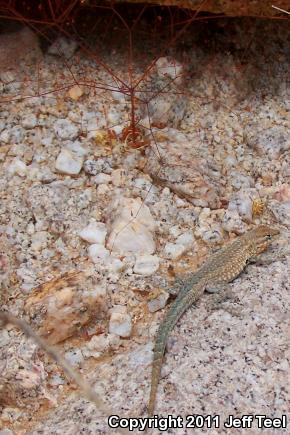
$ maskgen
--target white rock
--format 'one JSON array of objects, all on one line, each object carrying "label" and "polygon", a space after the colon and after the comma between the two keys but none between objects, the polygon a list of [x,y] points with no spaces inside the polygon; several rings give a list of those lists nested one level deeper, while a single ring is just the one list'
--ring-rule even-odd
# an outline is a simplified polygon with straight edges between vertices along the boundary
[{"label": "white rock", "polygon": [[88,154],[88,150],[83,147],[79,141],[75,141],[70,143],[65,147],[70,151],[71,151],[77,155],[77,156],[82,157],[83,157]]},{"label": "white rock", "polygon": [[49,234],[45,231],[36,231],[38,232],[34,232],[31,236],[31,245],[30,249],[38,252],[45,248],[47,245],[48,238]]},{"label": "white rock", "polygon": [[107,259],[105,263],[106,269],[110,272],[115,272],[117,273],[121,271],[125,268],[125,264],[119,259],[111,256]]},{"label": "white rock", "polygon": [[152,312],[152,313],[164,308],[169,297],[169,294],[166,292],[162,292],[155,298],[150,300],[147,305],[150,312]]},{"label": "white rock", "polygon": [[191,230],[180,235],[176,240],[176,244],[181,244],[185,246],[192,246],[194,242],[194,238]]},{"label": "white rock", "polygon": [[165,258],[171,259],[173,259],[171,260],[180,258],[187,250],[189,248],[181,244],[176,244],[169,242],[165,245],[164,250],[164,254]]},{"label": "white rock", "polygon": [[109,324],[109,332],[115,334],[125,338],[125,337],[129,337],[131,334],[132,328],[132,324],[131,317],[129,314],[119,313],[112,313]]},{"label": "white rock", "polygon": [[63,56],[67,59],[68,59],[73,56],[77,48],[77,44],[74,40],[66,38],[61,36],[56,39],[49,48],[48,50],[48,54],[63,57]]},{"label": "white rock", "polygon": [[99,195],[103,195],[107,194],[110,190],[109,186],[105,184],[99,184],[96,190],[97,194]]},{"label": "white rock", "polygon": [[111,92],[112,97],[114,100],[115,101],[121,103],[125,103],[126,101],[126,99],[124,93],[120,91],[115,90]]},{"label": "white rock", "polygon": [[57,136],[62,139],[68,139],[75,140],[79,132],[79,128],[74,124],[68,120],[66,119],[58,119],[54,124],[53,128]]},{"label": "white rock", "polygon": [[19,159],[15,158],[11,163],[8,168],[8,173],[10,176],[17,175],[23,177],[25,177],[27,174],[28,169],[25,163]]},{"label": "white rock", "polygon": [[104,260],[110,256],[110,252],[104,246],[100,244],[91,244],[88,249],[88,253],[89,257],[93,263],[98,263],[101,261],[99,260]]},{"label": "white rock", "polygon": [[226,210],[225,214],[224,215],[222,223],[222,227],[225,231],[230,232],[234,232],[238,234],[240,234],[244,233],[246,229],[246,225],[242,220],[237,210],[231,210],[233,211]]},{"label": "white rock", "polygon": [[6,144],[9,143],[10,138],[10,134],[9,130],[3,130],[0,134],[0,142],[2,142]]},{"label": "white rock", "polygon": [[81,170],[83,164],[84,158],[78,156],[74,153],[70,152],[69,150],[63,149],[58,156],[55,163],[55,167],[57,171],[64,174],[73,175],[78,175]]},{"label": "white rock", "polygon": [[125,170],[120,168],[120,169],[113,170],[111,174],[112,180],[112,184],[115,186],[119,187],[124,185],[126,180],[126,174]]},{"label": "white rock", "polygon": [[178,63],[175,59],[167,57],[161,57],[157,60],[156,65],[156,67],[158,76],[162,78],[166,76],[175,81],[173,82],[179,84],[181,83],[183,78],[182,76],[183,68],[182,64]]},{"label": "white rock", "polygon": [[111,176],[107,174],[103,173],[99,173],[95,177],[94,176],[92,181],[97,185],[103,184],[107,184],[110,183],[111,179]]},{"label": "white rock", "polygon": [[223,236],[222,229],[219,225],[215,225],[206,230],[205,228],[205,230],[201,232],[201,237],[204,242],[208,244],[215,244],[220,242],[223,240]]},{"label": "white rock", "polygon": [[116,313],[126,314],[127,313],[127,309],[126,306],[122,305],[114,305],[110,310],[110,312],[111,314]]},{"label": "white rock", "polygon": [[97,350],[95,351],[101,352],[106,351],[109,346],[109,341],[107,336],[103,335],[96,335],[92,337],[92,338],[87,344],[88,349],[93,350]]},{"label": "white rock", "polygon": [[138,254],[153,254],[156,248],[153,233],[155,226],[155,222],[148,207],[144,204],[142,202],[140,198],[133,199],[124,197],[122,198],[118,198],[111,206],[109,211],[110,215],[109,217],[114,216],[115,217],[111,225],[107,246],[111,250],[121,253],[125,255],[131,252]]},{"label": "white rock", "polygon": [[234,197],[230,199],[228,206],[228,210],[230,211],[234,211],[236,210],[243,220],[247,222],[252,222],[253,217],[252,216],[252,200],[250,196],[247,193],[243,192],[238,192]]},{"label": "white rock", "polygon": [[236,189],[248,188],[255,185],[254,181],[252,177],[244,174],[238,171],[234,170],[235,171],[231,171],[229,175],[229,179],[232,186]]},{"label": "white rock", "polygon": [[24,117],[21,121],[21,124],[24,128],[31,129],[35,127],[37,123],[37,119],[35,115],[34,114],[30,114],[25,116]]},{"label": "white rock", "polygon": [[147,276],[151,275],[157,271],[159,267],[159,258],[156,256],[155,256],[147,254],[143,255],[137,256],[136,262],[133,270],[135,274],[138,274]]},{"label": "white rock", "polygon": [[76,348],[76,349],[65,352],[65,357],[71,365],[76,366],[78,366],[83,362],[84,358],[82,354],[81,350]]},{"label": "white rock", "polygon": [[107,229],[105,224],[100,222],[91,222],[88,226],[81,230],[78,235],[84,240],[92,244],[104,244],[107,232]]},{"label": "white rock", "polygon": [[0,435],[14,435],[14,434],[10,429],[6,428],[5,428],[1,430],[0,431]]},{"label": "white rock", "polygon": [[9,334],[7,330],[4,329],[0,331],[0,348],[3,347],[4,347],[9,343],[10,339],[10,338]]}]

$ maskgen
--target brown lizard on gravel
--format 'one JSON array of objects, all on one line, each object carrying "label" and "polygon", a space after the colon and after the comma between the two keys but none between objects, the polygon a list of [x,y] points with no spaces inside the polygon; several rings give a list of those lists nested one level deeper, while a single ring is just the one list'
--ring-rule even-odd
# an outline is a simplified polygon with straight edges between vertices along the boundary
[{"label": "brown lizard on gravel", "polygon": [[255,257],[267,249],[273,239],[280,234],[279,230],[266,225],[259,225],[219,250],[210,257],[196,272],[179,284],[180,290],[177,297],[173,303],[158,329],[154,349],[150,397],[148,409],[149,416],[152,416],[154,412],[156,395],[167,339],[174,326],[185,311],[203,294],[205,290],[211,292],[217,291],[226,284],[234,280],[244,269],[249,262],[255,261]]}]

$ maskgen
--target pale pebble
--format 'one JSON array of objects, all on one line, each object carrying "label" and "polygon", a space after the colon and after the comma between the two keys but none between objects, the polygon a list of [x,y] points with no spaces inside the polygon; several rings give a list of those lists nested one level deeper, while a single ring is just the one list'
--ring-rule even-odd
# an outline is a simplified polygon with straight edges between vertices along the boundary
[{"label": "pale pebble", "polygon": [[77,349],[70,350],[66,352],[65,353],[64,355],[66,360],[73,366],[80,366],[81,364],[84,360],[83,354],[82,354],[81,350],[76,348]]},{"label": "pale pebble", "polygon": [[123,186],[125,184],[126,178],[126,172],[124,169],[120,168],[112,171],[111,175],[112,179],[112,184],[117,187]]},{"label": "pale pebble", "polygon": [[173,58],[163,56],[165,57],[160,57],[156,62],[156,67],[157,73],[160,78],[164,78],[166,76],[173,80],[175,84],[181,84],[183,77],[182,78],[183,66],[178,61]]},{"label": "pale pebble", "polygon": [[101,244],[93,244],[88,247],[88,253],[89,257],[93,263],[98,263],[102,260],[104,260],[110,256],[110,252]]},{"label": "pale pebble", "polygon": [[112,313],[109,324],[109,332],[115,334],[119,335],[121,337],[125,338],[130,337],[132,330],[132,325],[131,316],[128,314],[116,313]]},{"label": "pale pebble", "polygon": [[187,247],[181,244],[176,244],[169,242],[165,244],[164,251],[164,257],[172,260],[180,258],[186,251],[187,249]]},{"label": "pale pebble", "polygon": [[66,148],[70,151],[75,154],[79,157],[84,157],[87,153],[88,155],[88,150],[81,145],[81,142],[77,141],[73,141],[75,142],[71,142],[66,145]]},{"label": "pale pebble", "polygon": [[169,294],[166,292],[161,292],[156,298],[152,299],[147,303],[149,311],[152,313],[164,308],[169,297]]},{"label": "pale pebble", "polygon": [[24,116],[21,121],[21,125],[25,128],[27,129],[31,129],[35,127],[37,123],[37,119],[35,115],[33,114],[29,114],[25,116]]},{"label": "pale pebble", "polygon": [[69,139],[73,140],[77,137],[79,132],[79,128],[74,124],[68,120],[66,119],[59,119],[54,123],[53,127],[56,134],[59,138],[64,139]]},{"label": "pale pebble", "polygon": [[[105,265],[105,266],[108,272],[118,273],[118,272],[122,271],[125,267],[124,263],[119,259],[111,256],[106,260]],[[114,280],[115,282],[115,279]]]},{"label": "pale pebble", "polygon": [[78,234],[81,238],[91,244],[104,244],[107,233],[107,229],[105,224],[100,222],[90,222],[86,227],[81,230]]},{"label": "pale pebble", "polygon": [[10,139],[10,135],[11,137],[9,130],[3,130],[0,134],[0,142],[2,142],[6,144],[8,144]]},{"label": "pale pebble", "polygon": [[158,257],[153,255],[146,254],[144,255],[137,256],[135,265],[133,270],[135,274],[143,275],[145,276],[149,276],[153,274],[158,270],[159,266],[159,261],[160,261]]},{"label": "pale pebble", "polygon": [[219,243],[223,240],[223,236],[221,227],[219,226],[214,226],[210,228],[210,229],[203,232],[202,231],[201,237],[204,242],[208,244],[214,244]]},{"label": "pale pebble", "polygon": [[192,232],[193,231],[189,231],[182,234],[180,234],[176,240],[176,241],[177,244],[181,244],[185,246],[191,246],[194,242],[194,238]]},{"label": "pale pebble", "polygon": [[8,173],[10,176],[17,175],[21,177],[25,177],[27,174],[28,169],[26,165],[22,160],[15,158],[11,163],[8,168]]},{"label": "pale pebble", "polygon": [[69,175],[75,175],[79,174],[82,168],[83,162],[83,157],[80,157],[66,149],[63,149],[58,156],[55,163],[55,167],[58,172]]},{"label": "pale pebble", "polygon": [[107,174],[104,173],[100,173],[95,176],[94,176],[92,181],[97,185],[106,184],[110,183],[111,181],[111,176]]},{"label": "pale pebble", "polygon": [[109,185],[103,184],[99,184],[96,190],[97,194],[100,195],[106,195],[110,190],[111,189],[107,186]]},{"label": "pale pebble", "polygon": [[113,216],[113,221],[111,224],[110,232],[107,244],[109,249],[126,255],[132,252],[138,254],[151,254],[155,252],[156,247],[153,234],[156,225],[149,208],[144,204],[140,198],[126,198],[122,197],[116,199],[111,205],[108,210],[108,216],[111,221]]},{"label": "pale pebble", "polygon": [[62,36],[60,36],[52,43],[48,49],[48,54],[63,57],[64,55],[65,59],[68,59],[73,56],[73,55],[77,49],[78,45],[77,44],[73,39],[69,39]]}]

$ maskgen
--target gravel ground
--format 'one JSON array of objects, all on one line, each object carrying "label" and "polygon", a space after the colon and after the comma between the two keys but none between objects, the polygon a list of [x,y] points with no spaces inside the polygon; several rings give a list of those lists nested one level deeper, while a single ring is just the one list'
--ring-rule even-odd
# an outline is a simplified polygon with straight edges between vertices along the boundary
[{"label": "gravel ground", "polygon": [[[61,38],[43,52],[37,37],[24,28],[21,35],[1,35],[0,114],[0,248],[1,308],[26,319],[49,342],[55,344],[73,366],[81,372],[109,406],[121,417],[145,417],[150,384],[150,368],[154,336],[169,298],[166,289],[177,275],[195,270],[213,250],[259,223],[268,223],[281,228],[281,236],[271,249],[274,259],[269,265],[251,265],[231,286],[233,298],[212,312],[210,294],[186,313],[171,335],[160,381],[156,412],[161,416],[182,415],[184,427],[165,431],[176,434],[205,433],[234,433],[223,426],[226,417],[262,414],[272,418],[286,415],[290,419],[289,348],[290,332],[289,313],[290,303],[289,288],[290,159],[289,26],[288,22],[244,20],[217,21],[212,27],[197,26],[184,37],[176,49],[169,47],[136,90],[136,115],[140,121],[138,142],[134,143],[127,127],[131,105],[120,84],[128,79],[122,44],[109,55],[103,52],[104,61],[121,79],[115,77],[81,52],[76,44]],[[105,417],[93,405],[81,398],[56,365],[19,331],[10,325],[0,332],[0,434],[80,434],[111,433]],[[220,428],[185,429],[185,417],[192,414],[220,415]],[[235,433],[257,434],[258,429],[255,421],[250,429],[236,429]],[[143,63],[136,60],[134,72],[142,72]],[[139,51],[151,53],[145,41]],[[273,434],[275,429],[269,428],[262,433]]]}]

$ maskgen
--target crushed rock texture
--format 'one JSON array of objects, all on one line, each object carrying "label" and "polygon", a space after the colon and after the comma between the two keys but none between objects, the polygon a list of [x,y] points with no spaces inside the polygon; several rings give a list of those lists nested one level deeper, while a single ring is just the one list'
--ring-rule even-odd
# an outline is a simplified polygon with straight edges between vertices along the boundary
[{"label": "crushed rock texture", "polygon": [[[37,36],[24,30],[12,35],[0,34],[0,45],[16,52],[21,35],[26,38],[22,54],[17,61],[4,55],[0,79],[0,308],[27,320],[38,333],[52,343],[84,377],[112,410],[122,417],[145,417],[150,385],[152,351],[156,330],[171,300],[169,295],[174,279],[195,271],[212,252],[259,223],[266,223],[281,228],[281,234],[270,250],[273,259],[267,264],[249,265],[244,273],[230,285],[232,296],[214,309],[213,295],[206,295],[182,317],[171,334],[159,384],[156,411],[160,415],[221,415],[221,422],[230,415],[264,414],[270,417],[289,416],[290,262],[290,165],[289,22],[248,19],[216,20],[194,24],[175,45],[169,45],[166,54],[160,46],[159,61],[138,87],[140,108],[136,97],[136,113],[140,114],[137,143],[133,143],[128,121],[131,115],[130,98],[111,71],[128,84],[128,47],[124,37],[116,38],[114,49],[97,45],[99,34],[88,43],[91,51],[100,47],[99,57],[89,56],[76,44],[61,36],[47,49],[40,48]],[[53,361],[12,325],[0,331],[0,434],[111,434],[104,414],[84,399]],[[139,78],[158,52],[159,38],[152,40],[143,37],[135,40],[132,70]],[[174,434],[193,433],[184,429],[175,429]],[[226,434],[227,430],[222,427],[211,432]],[[263,434],[272,435],[274,429],[264,429]],[[256,435],[257,426],[246,433]],[[108,68],[96,63],[99,58]]]}]

